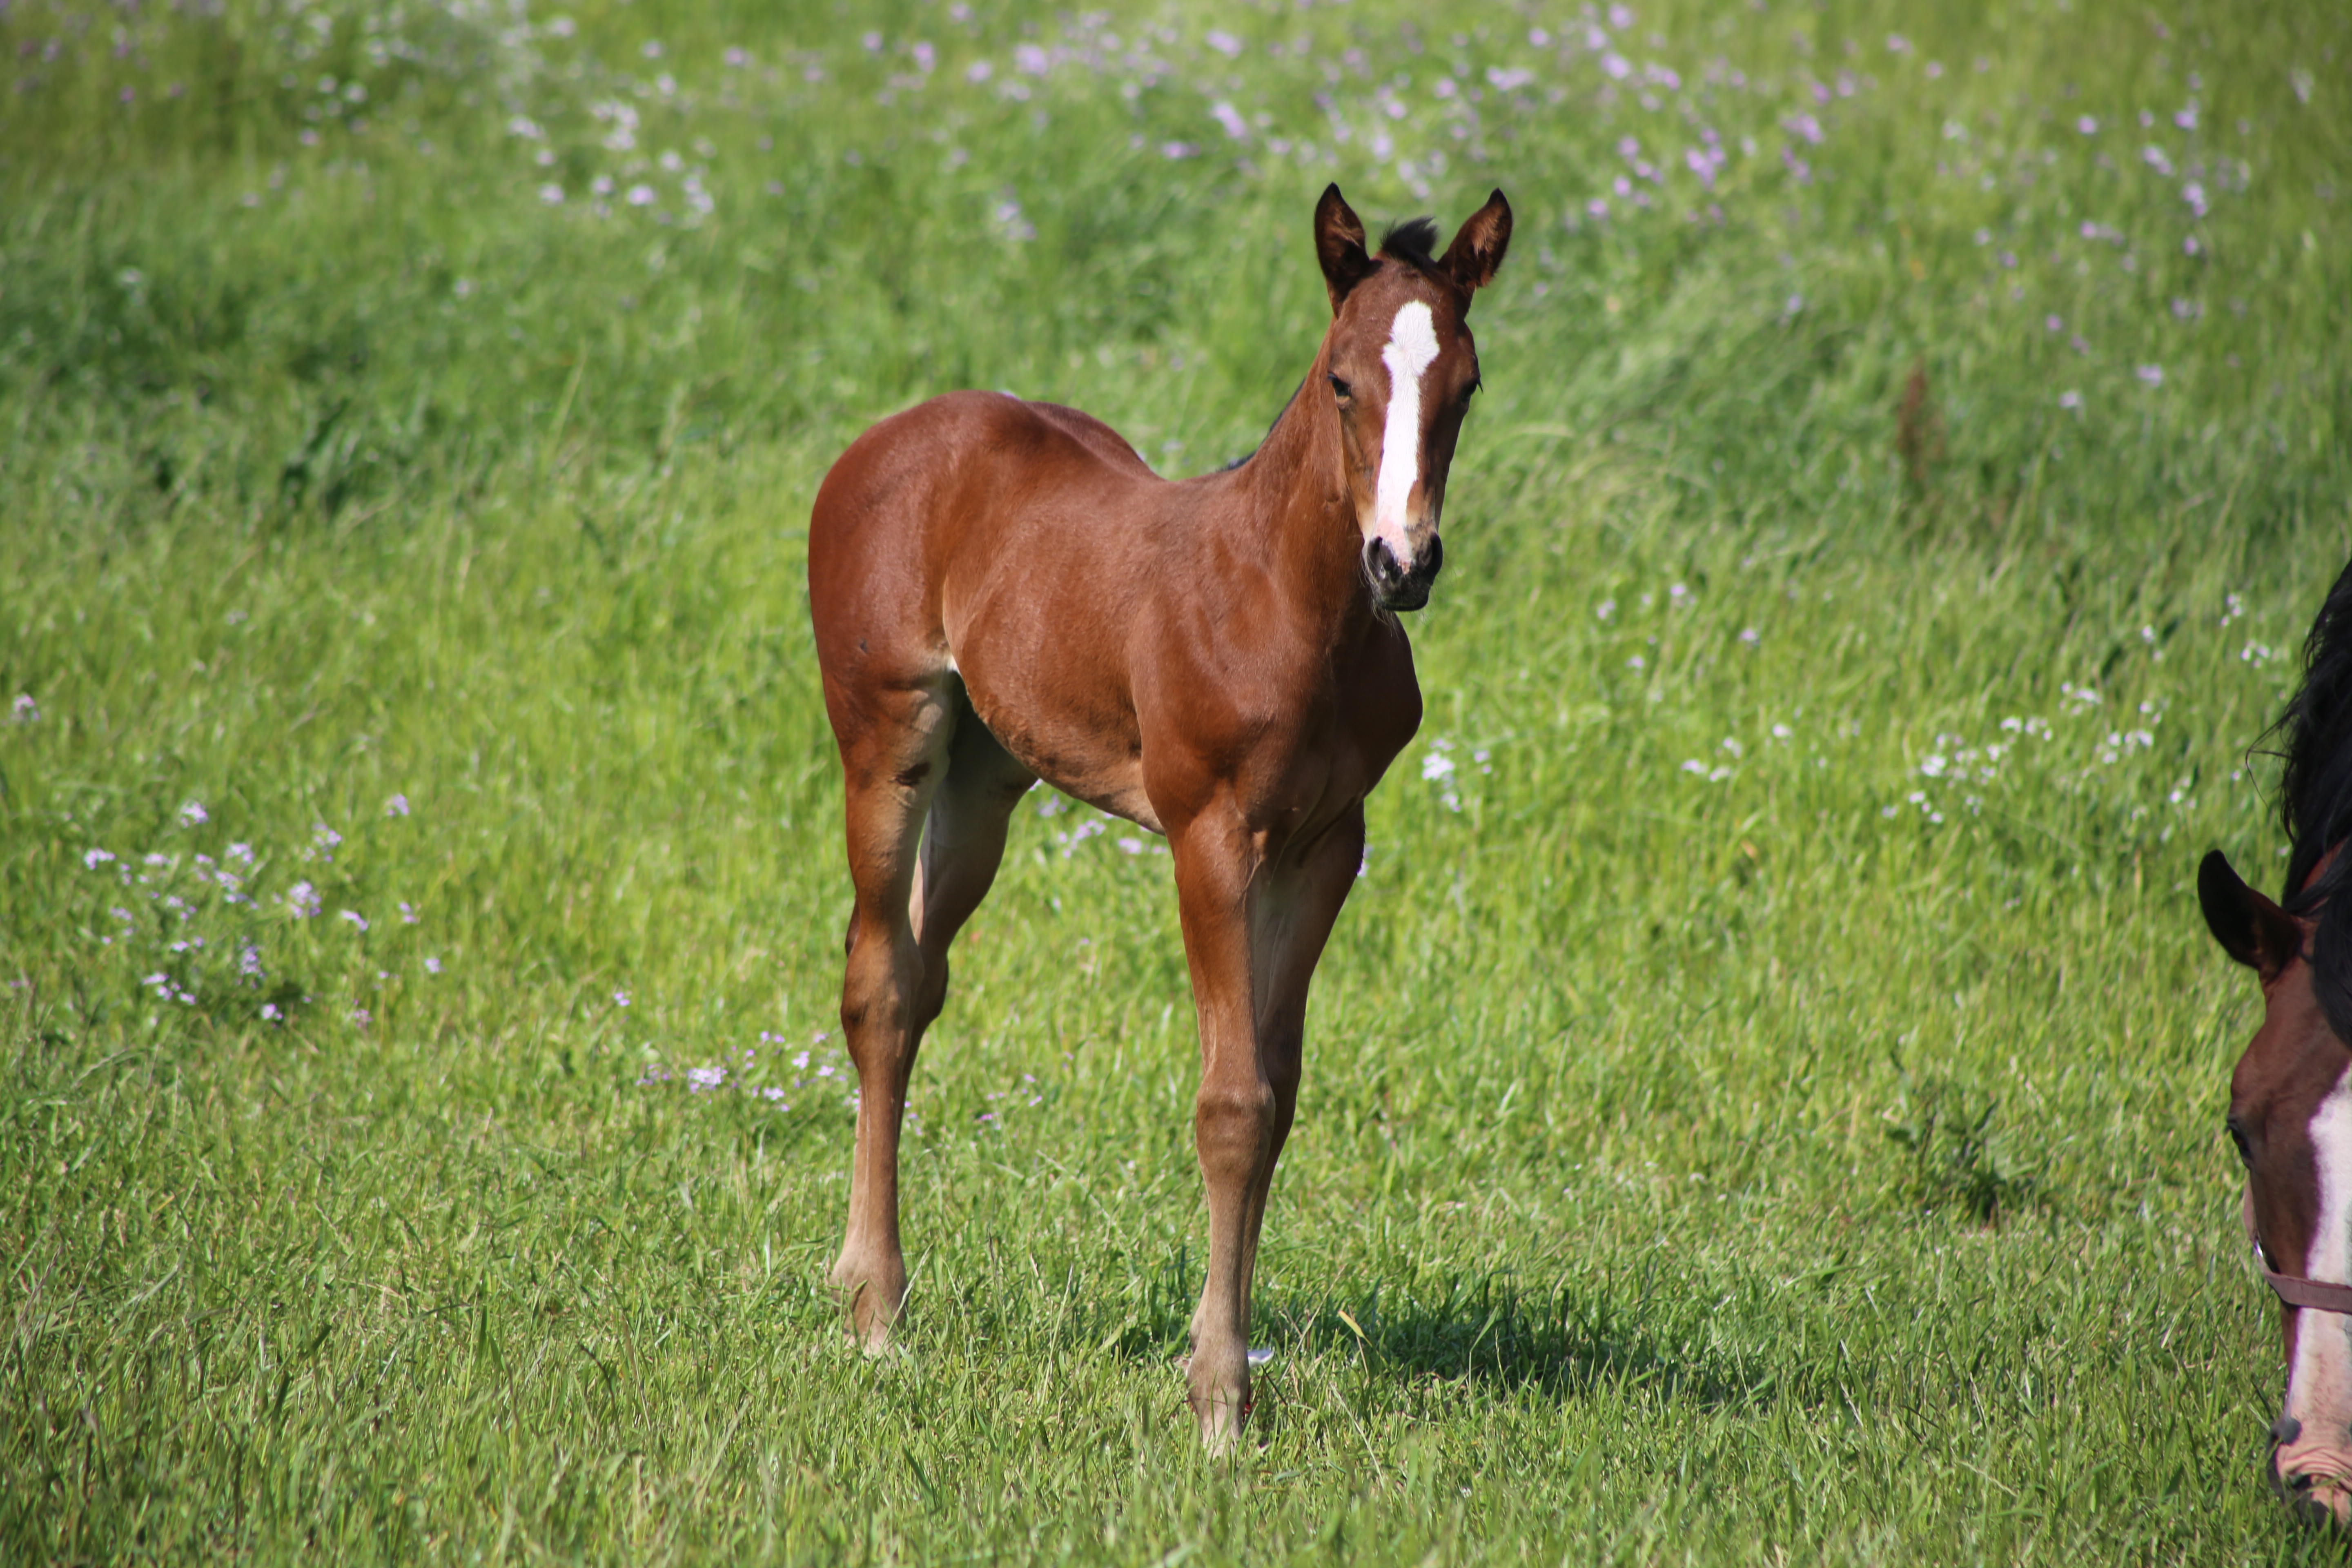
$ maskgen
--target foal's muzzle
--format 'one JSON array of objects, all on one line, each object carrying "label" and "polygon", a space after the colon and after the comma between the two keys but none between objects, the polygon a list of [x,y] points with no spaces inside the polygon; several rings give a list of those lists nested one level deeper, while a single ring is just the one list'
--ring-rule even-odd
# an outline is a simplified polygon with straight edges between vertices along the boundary
[{"label": "foal's muzzle", "polygon": [[1400,563],[1383,540],[1367,541],[1363,555],[1364,570],[1375,604],[1384,611],[1412,611],[1424,607],[1443,563],[1443,548],[1439,536],[1433,532],[1409,566]]}]

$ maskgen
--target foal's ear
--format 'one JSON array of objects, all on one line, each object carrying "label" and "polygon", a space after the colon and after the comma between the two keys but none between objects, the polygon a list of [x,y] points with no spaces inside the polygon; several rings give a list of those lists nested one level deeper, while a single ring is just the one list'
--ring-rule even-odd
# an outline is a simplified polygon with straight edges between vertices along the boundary
[{"label": "foal's ear", "polygon": [[1352,289],[1374,270],[1376,265],[1366,252],[1364,227],[1334,183],[1328,185],[1318,204],[1315,219],[1317,250],[1335,315]]},{"label": "foal's ear", "polygon": [[2255,969],[2265,981],[2274,978],[2302,951],[2303,936],[2300,925],[2277,904],[2243,881],[2219,849],[2209,852],[2200,864],[2198,885],[2200,904],[2211,935],[2235,961]]},{"label": "foal's ear", "polygon": [[1466,297],[1491,282],[1505,258],[1511,234],[1513,218],[1510,207],[1500,189],[1496,189],[1483,207],[1464,223],[1440,264],[1440,269],[1448,275]]}]

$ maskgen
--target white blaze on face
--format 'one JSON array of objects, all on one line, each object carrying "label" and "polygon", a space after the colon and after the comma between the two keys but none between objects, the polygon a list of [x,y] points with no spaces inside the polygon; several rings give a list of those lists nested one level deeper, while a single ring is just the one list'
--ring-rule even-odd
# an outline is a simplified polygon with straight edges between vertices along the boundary
[{"label": "white blaze on face", "polygon": [[1412,301],[1401,308],[1392,325],[1391,339],[1382,351],[1382,362],[1390,374],[1390,393],[1377,481],[1373,537],[1386,542],[1399,566],[1411,566],[1413,553],[1408,540],[1408,505],[1411,493],[1420,479],[1422,378],[1439,353],[1431,310],[1425,302]]},{"label": "white blaze on face", "polygon": [[[2299,1311],[2284,1413],[2301,1424],[2301,1435],[2281,1455],[2288,1461],[2299,1451],[2325,1460],[2319,1468],[2331,1470],[2352,1456],[2346,1451],[2346,1430],[2352,1426],[2352,1316],[2307,1309]],[[2315,1112],[2309,1130],[2318,1187],[2318,1214],[2302,1272],[2306,1279],[2336,1283],[2352,1282],[2352,1081],[2340,1080]]]}]

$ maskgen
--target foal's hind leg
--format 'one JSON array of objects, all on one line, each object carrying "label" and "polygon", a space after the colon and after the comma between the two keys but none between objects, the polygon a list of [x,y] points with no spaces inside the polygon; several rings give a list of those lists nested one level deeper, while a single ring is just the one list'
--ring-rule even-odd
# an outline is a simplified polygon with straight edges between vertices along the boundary
[{"label": "foal's hind leg", "polygon": [[869,1351],[881,1350],[904,1300],[907,1279],[898,1224],[898,1149],[908,1084],[923,1034],[945,1004],[951,940],[987,891],[1001,858],[1008,814],[1034,780],[980,723],[952,676],[935,696],[939,713],[925,703],[892,745],[879,746],[885,766],[866,769],[870,788],[850,787],[850,852],[857,889],[842,1012],[861,1082],[847,1236],[830,1278],[848,1304],[853,1332]]},{"label": "foal's hind leg", "polygon": [[[921,954],[908,914],[923,820],[944,773],[958,711],[952,675],[942,669],[935,679],[831,702],[844,763],[846,846],[854,889],[840,1016],[860,1085],[846,1235],[829,1278],[848,1308],[852,1331],[869,1352],[882,1349],[905,1293],[906,1277],[898,1221],[898,1140],[906,1087],[920,1033],[917,1003],[923,978]],[[828,700],[845,697],[829,687]]]}]

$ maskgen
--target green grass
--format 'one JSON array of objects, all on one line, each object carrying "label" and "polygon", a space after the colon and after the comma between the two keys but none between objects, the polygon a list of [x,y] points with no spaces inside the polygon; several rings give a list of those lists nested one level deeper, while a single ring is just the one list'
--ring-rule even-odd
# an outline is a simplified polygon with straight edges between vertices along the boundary
[{"label": "green grass", "polygon": [[[1075,19],[1042,7],[581,5],[572,33],[474,10],[231,4],[213,16],[19,1],[0,35],[0,1540],[12,1561],[140,1560],[2271,1562],[2342,1555],[2272,1503],[2257,1469],[2283,1374],[2272,1310],[2247,1267],[2220,1111],[2257,999],[2204,935],[2189,883],[2209,846],[2275,883],[2260,736],[2292,683],[2300,633],[2352,545],[2352,126],[2336,9],[1649,5],[1613,35],[1618,82],[1569,7],[1442,13],[1376,1]],[[801,571],[807,504],[828,460],[869,420],[937,390],[1000,385],[1099,412],[1171,473],[1245,452],[1297,382],[1325,318],[1307,219],[1328,178],[1370,218],[1465,215],[1500,184],[1520,218],[1510,262],[1475,314],[1487,386],[1452,477],[1445,578],[1412,627],[1429,718],[1372,803],[1370,863],[1320,969],[1299,1123],[1271,1204],[1255,1338],[1279,1352],[1239,1458],[1201,1458],[1175,1372],[1205,1233],[1188,1134],[1194,1043],[1165,859],[1035,795],[918,1070],[907,1215],[915,1287],[900,1357],[850,1354],[819,1283],[842,1224],[850,1131],[833,1020],[847,887]]]}]

